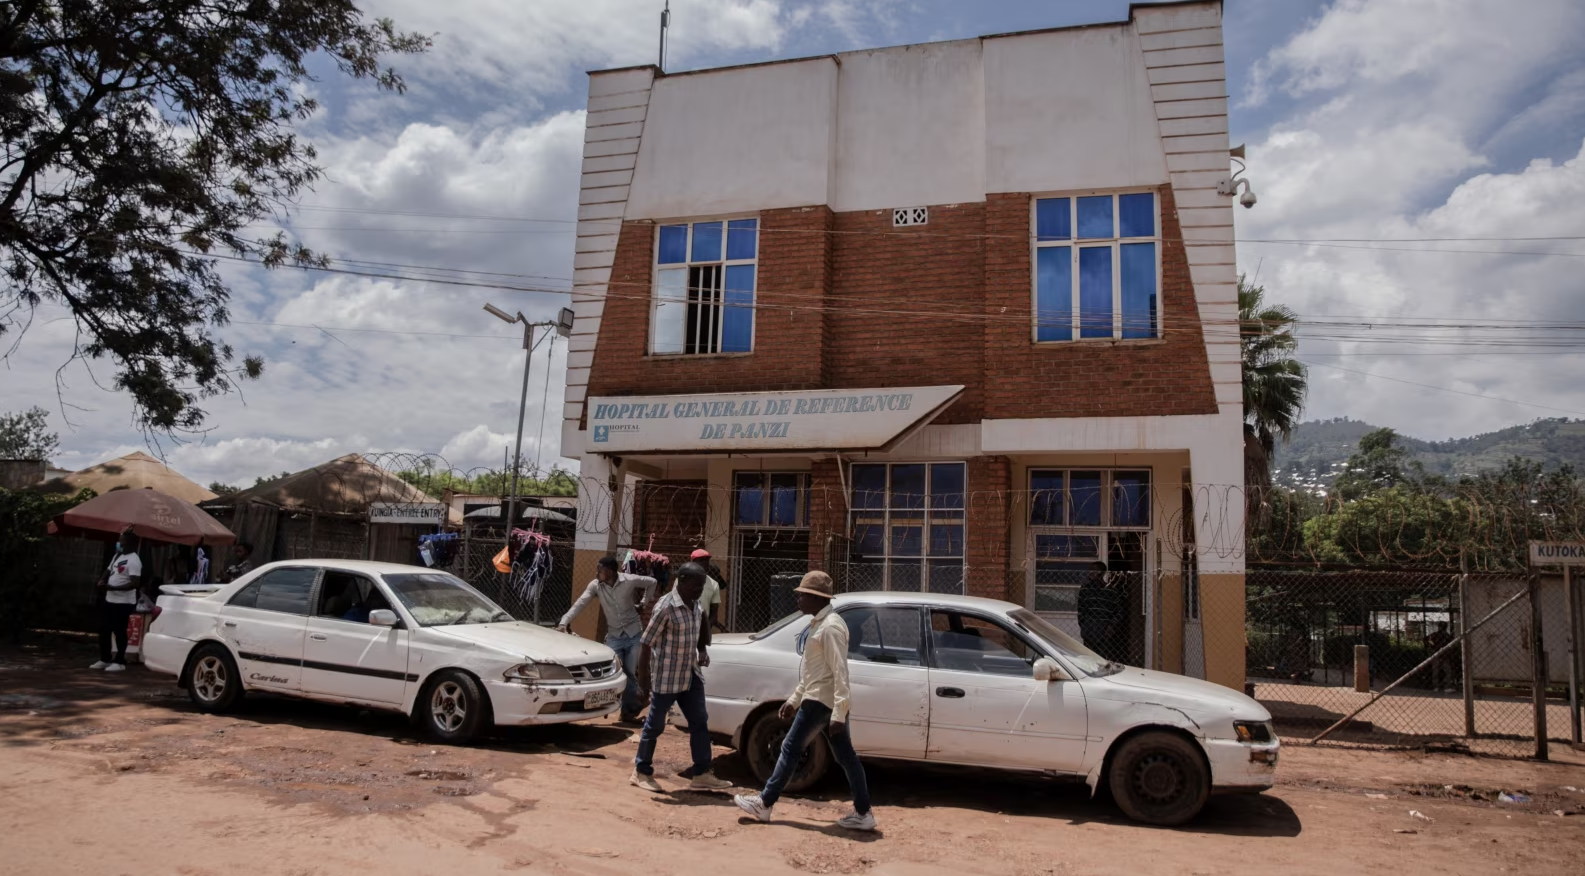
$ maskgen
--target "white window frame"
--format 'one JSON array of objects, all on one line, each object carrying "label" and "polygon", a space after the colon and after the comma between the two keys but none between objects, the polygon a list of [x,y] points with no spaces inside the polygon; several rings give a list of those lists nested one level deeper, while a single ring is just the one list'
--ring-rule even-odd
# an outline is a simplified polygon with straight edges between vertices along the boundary
[{"label": "white window frame", "polygon": [[[758,282],[760,278],[758,259],[763,241],[761,216],[750,214],[657,222],[652,246],[651,265],[652,291],[649,316],[648,349],[650,355],[671,357],[716,356],[744,356],[754,352],[757,336]],[[662,352],[657,350],[657,334],[659,327],[659,308],[662,303],[660,277],[661,270],[681,269],[687,274],[694,266],[721,265],[722,303],[716,308],[718,319],[716,324],[713,351],[690,353],[684,350]],[[750,342],[748,351],[721,352],[720,348],[724,339],[726,270],[733,266],[754,266],[754,303],[750,311]],[[694,226],[718,222],[722,225],[722,259],[717,261],[693,261]],[[750,259],[726,259],[731,221],[755,220],[755,257]],[[683,262],[661,265],[658,261],[662,227],[685,226],[687,230],[684,248],[685,258]],[[688,303],[686,294],[678,303],[685,308]],[[687,335],[685,310],[684,340]]]},{"label": "white window frame", "polygon": [[[853,504],[856,482],[850,467],[848,482],[848,532],[855,555],[859,541],[857,535],[857,520],[859,516],[881,516],[883,520],[882,554],[864,558],[872,562],[878,560],[882,571],[882,591],[892,591],[892,569],[894,562],[917,562],[920,566],[919,590],[905,592],[934,593],[930,586],[930,570],[933,565],[946,565],[955,558],[962,571],[959,595],[967,594],[968,492],[968,473],[966,460],[896,460],[855,462],[851,465],[878,465],[887,468],[886,505],[881,509],[856,509]],[[922,529],[919,556],[893,555],[892,550],[891,468],[909,465],[922,465],[926,467],[926,482],[923,508],[919,510]],[[960,465],[965,479],[961,508],[933,509],[929,467],[933,465]],[[930,556],[930,527],[936,510],[959,515],[963,532],[961,552],[956,556]],[[859,564],[850,559],[850,566]],[[915,509],[902,509],[914,513]]]},{"label": "white window frame", "polygon": [[[1162,278],[1163,249],[1161,192],[1155,188],[1123,189],[1044,193],[1032,196],[1029,203],[1031,288],[1031,341],[1043,345],[1082,342],[1141,342],[1158,341],[1165,336]],[[1122,303],[1120,245],[1148,242],[1155,243],[1155,332],[1148,338],[1123,338],[1121,313]],[[1066,340],[1044,340],[1039,339],[1040,319],[1038,253],[1041,248],[1070,246],[1071,309],[1070,322],[1071,339]],[[1080,249],[1097,248],[1110,245],[1112,261],[1112,333],[1110,337],[1083,337],[1081,331],[1081,294],[1079,268]],[[1154,211],[1153,237],[1120,237],[1120,213],[1118,196],[1130,194],[1151,194]],[[1110,195],[1113,202],[1111,238],[1079,238],[1077,212],[1079,198]],[[1063,240],[1041,241],[1038,232],[1038,201],[1057,198],[1069,198],[1071,237]]]},{"label": "white window frame", "polygon": [[[1042,585],[1038,583],[1037,537],[1043,535],[1096,537],[1097,555],[1093,557],[1075,557],[1073,561],[1106,560],[1110,554],[1112,535],[1131,532],[1153,533],[1157,498],[1154,493],[1155,473],[1151,466],[1091,466],[1060,464],[1056,465],[1031,465],[1024,474],[1029,504],[1025,512],[1026,535],[1025,556],[1028,579],[1028,605],[1033,611],[1037,603],[1037,589],[1043,586],[1077,590],[1078,584]],[[1069,477],[1074,471],[1097,472],[1101,475],[1100,525],[1073,525],[1072,520],[1069,478],[1064,481],[1064,523],[1059,525],[1032,523],[1031,518],[1035,505],[1033,477],[1036,472],[1062,471]],[[1125,526],[1111,524],[1115,489],[1114,476],[1120,472],[1129,473],[1146,472],[1150,483],[1149,518],[1144,525]],[[1076,612],[1056,611],[1042,611],[1043,615],[1066,617],[1076,616]],[[1150,561],[1148,549],[1145,562],[1148,567]]]}]

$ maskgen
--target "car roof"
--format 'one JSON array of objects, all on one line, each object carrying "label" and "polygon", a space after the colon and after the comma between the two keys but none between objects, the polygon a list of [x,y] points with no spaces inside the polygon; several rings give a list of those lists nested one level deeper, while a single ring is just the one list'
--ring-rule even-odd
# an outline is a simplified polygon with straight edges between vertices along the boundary
[{"label": "car roof", "polygon": [[299,567],[322,568],[358,572],[377,575],[400,574],[410,574],[434,571],[422,566],[406,564],[360,560],[314,559],[275,560],[259,569],[281,567]]},{"label": "car roof", "polygon": [[987,611],[1002,613],[1020,609],[1019,605],[1007,601],[971,596],[929,593],[886,591],[861,591],[835,595],[834,602],[839,606],[855,603],[924,605],[932,607]]}]

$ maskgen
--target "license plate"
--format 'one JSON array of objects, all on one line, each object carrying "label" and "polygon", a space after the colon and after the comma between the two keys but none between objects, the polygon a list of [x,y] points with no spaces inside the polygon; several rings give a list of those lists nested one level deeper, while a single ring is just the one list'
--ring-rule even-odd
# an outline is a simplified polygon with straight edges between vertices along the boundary
[{"label": "license plate", "polygon": [[584,700],[584,710],[592,710],[608,706],[617,702],[619,694],[618,690],[606,690],[589,693]]}]

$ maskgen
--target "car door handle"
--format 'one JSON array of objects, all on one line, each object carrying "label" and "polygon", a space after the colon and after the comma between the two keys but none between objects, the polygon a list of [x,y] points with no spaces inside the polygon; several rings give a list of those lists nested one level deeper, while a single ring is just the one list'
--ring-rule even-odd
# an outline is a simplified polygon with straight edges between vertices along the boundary
[{"label": "car door handle", "polygon": [[316,641],[327,641],[327,636],[320,634],[311,634],[309,638]]},{"label": "car door handle", "polygon": [[956,687],[938,687],[935,691],[937,696],[945,698],[962,698],[966,695],[964,690]]},{"label": "car door handle", "polygon": [[237,623],[233,621],[225,621],[222,625],[228,628],[235,628],[237,625]]}]

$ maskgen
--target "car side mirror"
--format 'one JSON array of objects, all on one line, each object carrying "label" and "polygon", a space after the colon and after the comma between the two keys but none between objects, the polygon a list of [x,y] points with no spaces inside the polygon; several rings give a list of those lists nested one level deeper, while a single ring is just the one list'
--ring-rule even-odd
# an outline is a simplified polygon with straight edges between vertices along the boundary
[{"label": "car side mirror", "polygon": [[1048,682],[1072,680],[1069,676],[1056,661],[1043,657],[1036,660],[1032,667],[1035,680]]},{"label": "car side mirror", "polygon": [[370,612],[368,618],[368,624],[389,627],[394,627],[398,625],[399,619],[397,615],[394,611],[387,609],[377,609]]}]

